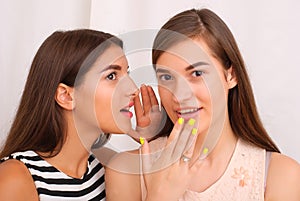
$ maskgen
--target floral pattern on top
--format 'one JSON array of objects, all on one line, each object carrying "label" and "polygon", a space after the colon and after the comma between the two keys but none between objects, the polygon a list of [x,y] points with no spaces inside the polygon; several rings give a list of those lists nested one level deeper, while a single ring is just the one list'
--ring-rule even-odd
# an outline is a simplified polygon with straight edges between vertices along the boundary
[{"label": "floral pattern on top", "polygon": [[232,175],[232,178],[240,180],[239,181],[239,186],[243,187],[248,184],[249,184],[249,183],[251,179],[250,175],[249,174],[248,170],[244,169],[242,166],[239,168],[234,168],[234,175]]}]

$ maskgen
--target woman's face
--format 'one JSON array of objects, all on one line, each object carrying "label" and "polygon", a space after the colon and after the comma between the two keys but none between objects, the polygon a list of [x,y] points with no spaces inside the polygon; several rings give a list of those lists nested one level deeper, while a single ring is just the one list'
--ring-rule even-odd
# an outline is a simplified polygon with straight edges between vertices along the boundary
[{"label": "woman's face", "polygon": [[227,108],[227,99],[229,87],[225,77],[226,72],[221,64],[216,58],[212,56],[210,49],[207,47],[206,43],[199,39],[194,39],[181,42],[173,46],[166,51],[158,58],[156,66],[156,74],[159,86],[159,93],[161,98],[162,104],[173,123],[175,123],[180,116],[186,120],[193,118],[198,121],[198,134],[207,133],[212,128],[219,127],[218,132],[220,132],[224,124]]},{"label": "woman's face", "polygon": [[127,133],[131,128],[131,120],[132,114],[129,110],[133,105],[133,98],[137,93],[138,89],[134,83],[128,75],[128,62],[121,48],[113,45],[104,51],[104,53],[100,55],[89,71],[84,76],[83,83],[78,88],[76,97],[75,110],[79,122],[84,123],[86,128],[83,132],[89,131],[91,129],[96,128],[101,130],[101,132],[108,133]]}]

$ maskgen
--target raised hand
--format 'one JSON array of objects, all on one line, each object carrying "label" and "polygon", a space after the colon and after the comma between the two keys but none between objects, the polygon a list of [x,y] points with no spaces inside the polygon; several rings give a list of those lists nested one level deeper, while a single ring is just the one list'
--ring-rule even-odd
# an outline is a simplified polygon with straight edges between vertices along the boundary
[{"label": "raised hand", "polygon": [[165,117],[165,112],[160,110],[159,108],[159,104],[155,94],[151,86],[142,85],[140,89],[141,93],[142,103],[138,95],[134,99],[134,106],[136,117],[136,122],[137,126],[135,130],[131,136],[137,139],[141,137],[145,138],[146,139],[150,139],[156,135],[157,135],[164,125]]},{"label": "raised hand", "polygon": [[[143,174],[146,190],[146,196],[143,197],[148,201],[157,200],[166,200],[170,201],[172,200],[177,201],[184,193],[187,189],[192,176],[191,169],[195,161],[193,158],[196,139],[197,137],[197,131],[194,119],[190,119],[187,124],[183,124],[183,120],[181,117],[174,127],[167,141],[166,147],[160,152],[158,158],[156,153],[151,153],[151,151],[147,140],[142,139],[143,145],[141,149],[142,155]],[[143,192],[144,196],[145,192]]]}]

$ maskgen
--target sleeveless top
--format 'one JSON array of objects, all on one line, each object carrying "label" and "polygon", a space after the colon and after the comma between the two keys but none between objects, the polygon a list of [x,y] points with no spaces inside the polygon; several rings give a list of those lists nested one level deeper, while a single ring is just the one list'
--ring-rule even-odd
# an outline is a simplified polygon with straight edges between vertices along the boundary
[{"label": "sleeveless top", "polygon": [[264,195],[265,169],[266,152],[265,150],[248,144],[240,139],[239,139],[236,146],[235,150],[229,163],[223,175],[213,184],[209,188],[202,192],[196,192],[188,190],[185,193],[179,200],[182,201],[198,201],[202,200],[209,201],[215,200],[222,201],[239,201],[243,200],[252,201],[264,201]]},{"label": "sleeveless top", "polygon": [[[247,143],[240,139],[237,142],[234,152],[228,165],[225,171],[221,177],[213,184],[204,191],[202,192],[195,192],[190,190],[186,190],[184,194],[178,201],[246,201],[264,201],[265,180],[266,180],[265,176],[267,172],[268,161],[266,161],[266,156],[268,157],[270,156],[270,151],[267,155],[265,150],[254,146]],[[144,200],[147,194],[143,177],[141,172],[141,177],[140,177],[142,189],[142,199]],[[154,150],[158,148],[154,141]],[[158,144],[162,144],[165,142],[158,142]]]},{"label": "sleeveless top", "polygon": [[9,159],[15,159],[23,162],[28,169],[31,174],[35,184],[39,197],[39,201],[85,201],[89,200],[94,201],[105,201],[105,193],[104,172],[104,168],[94,156],[90,155],[88,159],[88,164],[86,173],[79,179],[71,177],[60,171],[39,156],[36,152],[32,151],[26,151],[22,152],[18,152],[11,155],[0,160],[0,163]]}]

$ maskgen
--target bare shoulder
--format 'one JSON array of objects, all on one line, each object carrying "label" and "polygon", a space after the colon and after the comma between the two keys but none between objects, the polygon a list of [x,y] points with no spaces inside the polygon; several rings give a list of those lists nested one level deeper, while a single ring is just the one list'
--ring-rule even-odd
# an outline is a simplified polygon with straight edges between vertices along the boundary
[{"label": "bare shoulder", "polygon": [[114,156],[109,162],[107,165],[108,168],[115,170],[119,172],[123,172],[131,174],[138,174],[140,171],[140,159],[139,150],[131,150],[133,151],[128,151],[119,153],[115,155]]},{"label": "bare shoulder", "polygon": [[274,201],[279,200],[284,200],[288,197],[290,201],[300,201],[300,164],[296,161],[289,157],[282,154],[276,153],[272,153],[269,168],[267,179],[267,184],[265,196],[266,200],[270,200]]},{"label": "bare shoulder", "polygon": [[110,162],[111,163],[106,166],[105,170],[106,192],[107,200],[113,201],[124,200],[141,200],[140,195],[140,190],[141,186],[140,182],[139,165],[138,155],[139,157],[138,151],[131,151],[129,152],[125,152],[117,154]]},{"label": "bare shoulder", "polygon": [[29,200],[31,201],[38,200],[38,197],[34,182],[28,170],[25,165],[21,162],[17,160],[13,159],[10,159],[0,164],[0,190],[1,200],[9,200],[14,201]]}]

